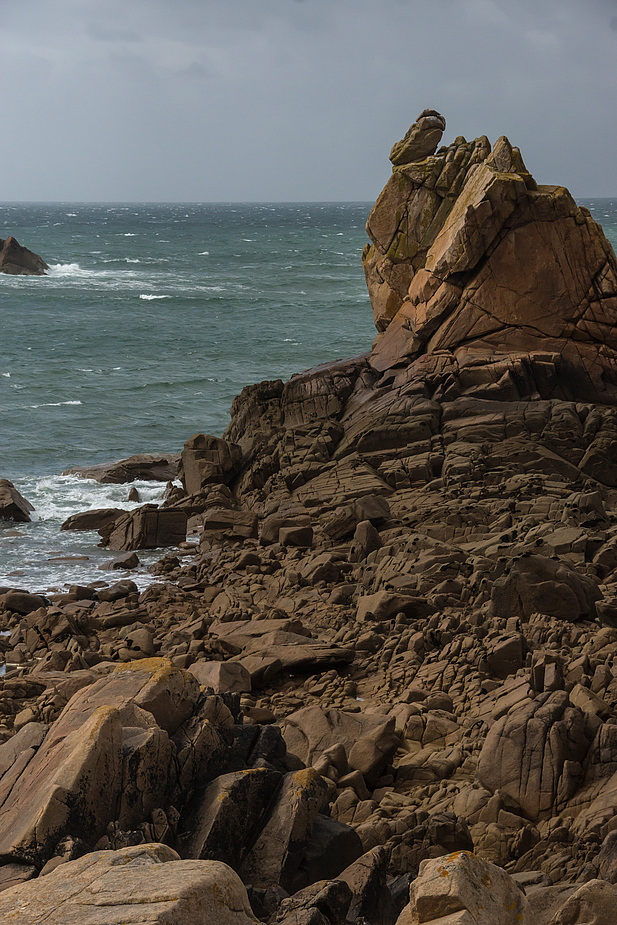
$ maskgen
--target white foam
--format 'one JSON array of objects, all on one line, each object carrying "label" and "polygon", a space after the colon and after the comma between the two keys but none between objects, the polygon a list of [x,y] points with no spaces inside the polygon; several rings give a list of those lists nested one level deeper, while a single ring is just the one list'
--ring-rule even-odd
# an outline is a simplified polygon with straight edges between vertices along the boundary
[{"label": "white foam", "polygon": [[9,378],[11,378],[11,374],[9,373],[1,373],[2,377]]},{"label": "white foam", "polygon": [[204,252],[199,252],[198,256],[199,255],[209,255],[209,251],[202,251]]},{"label": "white foam", "polygon": [[139,294],[139,298],[143,300],[153,300],[166,299],[171,297],[167,295],[157,295],[143,294]]},{"label": "white foam", "polygon": [[69,401],[59,402],[38,404],[29,406],[31,408],[36,409],[44,407],[54,407],[68,405],[82,405],[82,402],[79,400],[71,400]]}]

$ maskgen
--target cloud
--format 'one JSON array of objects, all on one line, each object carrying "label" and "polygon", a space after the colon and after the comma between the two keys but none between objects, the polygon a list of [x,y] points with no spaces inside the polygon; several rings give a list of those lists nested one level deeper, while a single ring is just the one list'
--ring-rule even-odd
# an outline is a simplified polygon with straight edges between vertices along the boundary
[{"label": "cloud", "polygon": [[1,0],[0,75],[7,88],[2,117],[13,133],[4,148],[12,166],[0,182],[3,199],[192,199],[196,200],[305,199],[373,199],[389,175],[388,150],[426,105],[443,111],[448,123],[446,142],[458,135],[510,135],[541,182],[559,182],[571,186],[576,195],[617,194],[613,164],[617,127],[605,114],[613,110],[616,90],[615,33],[608,25],[617,15],[616,0],[517,0],[379,0],[226,0],[64,0],[23,0],[19,5]]}]

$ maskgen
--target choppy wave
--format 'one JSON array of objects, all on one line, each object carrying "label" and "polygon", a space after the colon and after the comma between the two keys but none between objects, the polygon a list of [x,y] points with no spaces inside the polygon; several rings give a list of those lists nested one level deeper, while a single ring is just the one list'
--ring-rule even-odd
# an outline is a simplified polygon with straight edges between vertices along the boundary
[{"label": "choppy wave", "polygon": [[[73,512],[90,508],[127,505],[128,486],[103,486],[56,475],[74,465],[86,465],[145,452],[180,450],[188,437],[198,431],[221,435],[228,423],[231,402],[247,383],[287,377],[298,370],[365,350],[373,338],[372,318],[360,261],[370,204],[217,205],[183,204],[62,204],[12,205],[11,220],[26,245],[43,256],[51,267],[47,277],[1,277],[2,305],[11,324],[4,324],[0,425],[3,443],[0,476],[10,478],[36,507],[38,522],[27,525],[0,525],[0,581],[35,590],[111,577],[97,566],[112,554],[98,548],[98,536],[59,531],[62,521]],[[143,501],[158,500],[162,485],[147,483],[139,487]],[[333,236],[345,232],[337,254],[332,255]],[[160,550],[142,555],[146,563],[160,558]],[[145,571],[140,581],[152,580]]]},{"label": "choppy wave", "polygon": [[[94,581],[114,581],[124,573],[101,571],[101,566],[118,554],[98,547],[99,537],[95,531],[61,531],[60,527],[67,518],[76,512],[109,507],[130,510],[142,504],[161,501],[164,489],[162,482],[137,481],[127,485],[102,485],[92,480],[69,476],[15,478],[14,484],[35,508],[30,524],[10,524],[0,520],[0,585],[18,587],[33,591],[65,590],[72,584],[87,584]],[[154,581],[147,568],[164,555],[164,550],[138,551],[141,566],[129,574],[141,589]],[[128,502],[128,491],[135,486],[141,499],[136,502]]]},{"label": "choppy wave", "polygon": [[34,404],[29,406],[30,408],[35,409],[46,407],[57,407],[67,405],[82,405],[82,402],[79,400],[70,400],[66,401],[56,402],[51,402],[39,404]]}]

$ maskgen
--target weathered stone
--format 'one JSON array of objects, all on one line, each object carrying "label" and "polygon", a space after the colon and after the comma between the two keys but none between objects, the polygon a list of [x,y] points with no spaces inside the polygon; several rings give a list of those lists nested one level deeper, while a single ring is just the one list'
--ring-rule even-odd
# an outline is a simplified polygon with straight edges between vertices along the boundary
[{"label": "weathered stone", "polygon": [[564,805],[577,789],[582,779],[582,765],[590,745],[585,721],[581,712],[570,706],[566,692],[558,691],[550,694],[541,694],[532,703],[504,716],[491,727],[481,751],[477,772],[477,780],[491,792],[502,791],[512,798],[529,819],[538,820],[550,813],[554,807]]},{"label": "weathered stone", "polygon": [[410,902],[397,921],[402,924],[418,925],[422,923],[441,922],[448,925],[523,925],[529,925],[526,899],[523,893],[512,879],[500,868],[481,859],[470,852],[462,851],[422,863],[419,875],[410,888]]},{"label": "weathered stone", "polygon": [[97,530],[105,528],[108,525],[113,523],[124,513],[122,509],[116,508],[108,508],[106,509],[93,510],[77,513],[72,515],[63,522],[60,530]]},{"label": "weathered stone", "polygon": [[439,113],[430,109],[425,109],[411,127],[402,140],[394,145],[390,154],[390,159],[395,166],[399,166],[424,159],[435,152],[446,126],[446,121]]},{"label": "weathered stone", "polygon": [[387,764],[400,742],[394,731],[394,718],[373,714],[350,714],[336,710],[324,711],[317,706],[307,707],[288,716],[280,724],[288,749],[307,765],[313,765],[330,749],[335,745],[344,747],[350,768],[360,771],[368,780],[375,780]]},{"label": "weathered stone", "polygon": [[259,887],[264,887],[271,884],[278,884],[286,889],[290,887],[301,860],[304,848],[311,834],[314,822],[323,802],[326,786],[321,777],[311,768],[286,775],[276,797],[268,818],[243,862],[240,873],[244,881]]},{"label": "weathered stone", "polygon": [[116,550],[150,549],[168,546],[176,546],[185,541],[187,532],[187,517],[184,511],[160,509],[153,505],[147,505],[134,511],[126,512],[116,520],[99,528],[98,532],[103,539],[100,545]]},{"label": "weathered stone", "polygon": [[190,494],[201,491],[205,486],[220,482],[225,483],[231,478],[238,467],[242,457],[241,449],[237,445],[213,436],[202,434],[194,434],[185,444],[182,454],[179,476],[183,482],[186,491]]},{"label": "weathered stone", "polygon": [[617,890],[613,885],[601,880],[594,879],[584,884],[569,897],[561,908],[554,916],[551,921],[551,925],[612,925],[615,920],[615,904],[617,900]]},{"label": "weathered stone", "polygon": [[10,520],[18,522],[31,522],[30,514],[34,511],[34,507],[21,495],[10,481],[6,479],[0,479],[0,519]]},{"label": "weathered stone", "polygon": [[43,921],[49,925],[158,925],[201,925],[205,919],[215,925],[255,925],[256,920],[251,911],[245,889],[236,874],[224,864],[215,861],[181,860],[171,848],[159,843],[125,848],[118,851],[97,851],[58,867],[45,877],[44,885],[35,881],[4,891],[0,896],[0,916],[7,925],[38,925]]},{"label": "weathered stone", "polygon": [[125,459],[109,463],[88,467],[77,467],[66,470],[62,475],[75,475],[81,478],[91,479],[104,484],[123,484],[137,480],[166,481],[176,479],[180,458],[180,454],[168,454],[164,455],[150,454],[138,454]]},{"label": "weathered stone", "polygon": [[178,849],[183,857],[193,857],[223,861],[237,870],[280,783],[281,774],[273,769],[256,768],[228,774],[218,777],[207,787],[204,793],[193,799],[191,809],[184,823],[184,831],[179,835]]},{"label": "weathered stone", "polygon": [[215,693],[230,692],[251,692],[251,679],[250,674],[240,663],[198,660],[189,667],[189,671],[195,676],[202,687],[211,688]]},{"label": "weathered stone", "polygon": [[14,237],[10,236],[4,240],[0,239],[0,272],[12,275],[44,275],[49,268],[41,257],[19,244]]}]

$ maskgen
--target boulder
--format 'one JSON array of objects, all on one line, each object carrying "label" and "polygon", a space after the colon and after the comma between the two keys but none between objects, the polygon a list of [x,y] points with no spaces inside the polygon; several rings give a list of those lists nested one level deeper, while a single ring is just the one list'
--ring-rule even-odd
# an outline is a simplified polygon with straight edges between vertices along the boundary
[{"label": "boulder", "polygon": [[111,674],[77,691],[36,750],[24,746],[0,779],[0,854],[40,866],[50,857],[56,842],[68,832],[92,843],[103,835],[109,823],[119,818],[128,824],[162,803],[170,785],[171,754],[168,740],[191,715],[199,697],[199,686],[193,676],[176,668],[167,659],[150,659],[124,665]]},{"label": "boulder", "polygon": [[394,166],[400,166],[414,162],[423,160],[436,151],[446,126],[446,119],[433,109],[425,109],[412,125],[402,140],[396,143],[391,150],[390,159]]},{"label": "boulder", "polygon": [[194,798],[190,812],[186,814],[178,841],[178,850],[182,856],[223,861],[238,871],[244,856],[281,781],[281,774],[270,768],[255,768],[219,776],[198,796]]},{"label": "boulder", "polygon": [[6,479],[0,479],[0,520],[4,519],[19,522],[31,522],[30,514],[34,511],[34,507],[20,494],[12,483]]},{"label": "boulder", "polygon": [[257,887],[265,887],[276,883],[289,891],[302,858],[305,846],[311,835],[315,819],[321,808],[326,791],[326,784],[317,772],[309,768],[305,770],[290,773],[285,776],[268,813],[268,817],[251,848],[244,858],[240,871],[243,881]]},{"label": "boulder", "polygon": [[591,744],[589,731],[583,713],[571,705],[565,692],[542,693],[534,700],[496,721],[489,731],[481,750],[476,775],[478,781],[493,794],[498,790],[508,795],[528,818],[535,821],[546,817],[557,807],[563,806],[574,794],[582,781],[582,765]]},{"label": "boulder", "polygon": [[226,661],[209,661],[201,659],[196,661],[189,667],[189,671],[195,676],[202,687],[211,689],[216,693],[231,692],[242,693],[251,691],[251,679],[250,674],[242,664]]},{"label": "boulder", "polygon": [[378,714],[354,714],[332,709],[325,711],[317,706],[309,706],[289,715],[280,724],[288,750],[307,765],[315,765],[333,746],[343,746],[350,769],[360,771],[368,781],[375,781],[391,759],[400,742],[394,731],[396,719]]},{"label": "boulder", "polygon": [[467,851],[460,851],[450,855],[422,862],[417,880],[411,884],[409,905],[405,908],[397,921],[401,925],[424,925],[430,923],[449,925],[531,925],[525,896],[513,879],[502,869]]},{"label": "boulder", "polygon": [[176,546],[186,541],[187,529],[187,516],[184,511],[159,509],[154,505],[146,505],[133,511],[123,513],[115,520],[100,527],[98,531],[103,540],[100,545],[115,550],[124,550],[151,549],[169,546]]},{"label": "boulder", "polygon": [[586,209],[579,208],[564,187],[538,187],[526,168],[518,149],[502,136],[492,148],[484,136],[468,143],[462,136],[435,154],[430,151],[431,132],[422,129],[422,118],[393,152],[393,173],[369,217],[367,231],[373,243],[364,250],[363,261],[377,329],[381,332],[371,354],[371,365],[380,372],[424,354],[463,348],[492,364],[496,348],[503,353],[559,351],[566,362],[588,373],[588,394],[604,391],[603,376],[611,383],[617,342],[612,333],[617,307],[617,260],[601,229]]},{"label": "boulder", "polygon": [[125,513],[123,509],[115,508],[108,508],[104,509],[97,509],[81,512],[71,515],[65,520],[61,526],[61,530],[101,530],[112,524]]},{"label": "boulder", "polygon": [[14,237],[10,236],[5,239],[0,239],[0,272],[11,275],[45,275],[45,271],[50,268],[41,257],[19,244]]},{"label": "boulder", "polygon": [[25,616],[38,610],[42,607],[44,607],[49,603],[42,595],[34,594],[29,592],[17,590],[10,590],[0,596],[0,602],[5,609]]},{"label": "boulder", "polygon": [[509,573],[496,580],[491,595],[491,614],[498,618],[521,617],[528,619],[532,613],[540,613],[568,621],[575,621],[583,617],[595,618],[595,602],[601,599],[602,594],[597,585],[592,579],[582,576],[566,562],[553,560],[539,555],[526,555],[512,561]]},{"label": "boulder", "polygon": [[205,921],[217,925],[257,925],[245,889],[238,877],[227,865],[215,861],[183,860],[170,848],[160,843],[128,847],[115,851],[97,851],[59,866],[45,877],[44,884],[37,880],[6,890],[0,894],[0,917],[4,923],[18,925],[70,925],[80,923],[103,925],[201,925]]},{"label": "boulder", "polygon": [[185,444],[181,456],[179,475],[188,494],[192,494],[200,491],[208,485],[227,482],[231,479],[238,468],[242,458],[242,453],[240,447],[223,439],[204,434],[194,434]]},{"label": "boulder", "polygon": [[612,925],[615,921],[615,905],[617,901],[617,888],[603,880],[593,879],[581,886],[570,896],[551,920],[550,925]]}]

